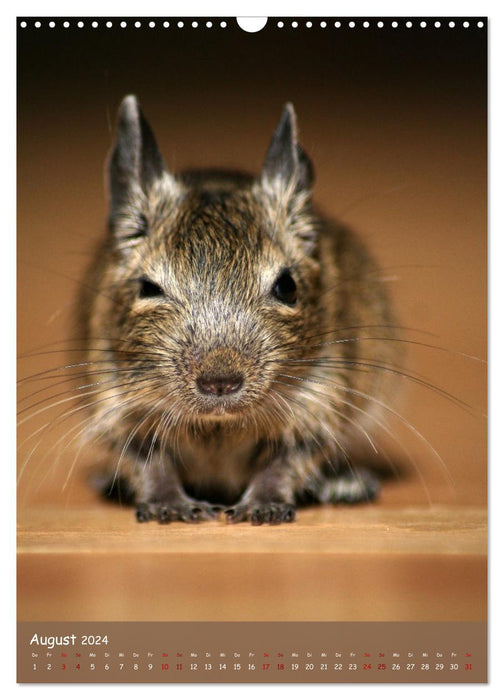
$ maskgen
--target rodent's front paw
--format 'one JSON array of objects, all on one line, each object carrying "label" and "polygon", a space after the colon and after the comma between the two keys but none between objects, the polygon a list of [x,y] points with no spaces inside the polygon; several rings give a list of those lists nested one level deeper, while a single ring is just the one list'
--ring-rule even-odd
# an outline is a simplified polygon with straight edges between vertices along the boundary
[{"label": "rodent's front paw", "polygon": [[240,503],[224,511],[228,523],[234,523],[246,521],[250,521],[252,525],[261,525],[265,523],[274,525],[282,523],[294,522],[297,508],[292,504],[279,502],[265,503],[256,501]]},{"label": "rodent's front paw", "polygon": [[181,499],[176,501],[166,502],[158,502],[140,503],[136,505],[136,517],[138,522],[146,522],[150,520],[156,520],[161,524],[168,524],[175,521],[180,521],[193,523],[215,519],[219,516],[220,507],[201,501],[196,501],[188,499]]}]

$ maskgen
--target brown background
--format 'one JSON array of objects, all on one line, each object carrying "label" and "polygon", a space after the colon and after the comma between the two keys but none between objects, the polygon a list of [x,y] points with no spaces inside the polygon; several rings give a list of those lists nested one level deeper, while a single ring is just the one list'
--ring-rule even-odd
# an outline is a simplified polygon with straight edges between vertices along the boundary
[{"label": "brown background", "polygon": [[[356,510],[306,511],[288,533],[306,525],[308,542],[318,541],[317,527],[334,526],[329,553],[349,551],[336,543],[355,541],[345,528],[356,528],[373,554],[385,552],[382,534],[392,527],[382,513],[404,514],[397,531],[400,552],[416,551],[411,536],[411,507],[421,514],[421,533],[436,529],[436,545],[427,544],[422,553],[439,555],[440,543],[458,553],[483,554],[484,538],[468,546],[465,534],[481,530],[486,494],[485,410],[486,270],[486,29],[464,28],[459,18],[456,27],[426,28],[383,27],[327,29],[277,28],[273,20],[258,34],[245,34],[229,19],[227,28],[199,28],[149,27],[120,29],[115,18],[113,28],[72,27],[29,27],[18,32],[18,344],[21,378],[72,362],[72,355],[61,348],[78,346],[72,326],[73,303],[79,279],[96,242],[104,234],[107,208],[104,186],[104,161],[112,142],[116,110],[124,94],[136,93],[155,132],[167,163],[174,170],[188,166],[223,166],[258,171],[284,103],[291,100],[297,110],[301,141],[314,161],[316,172],[315,198],[325,211],[358,231],[381,263],[403,325],[410,328],[407,339],[439,348],[407,344],[406,368],[467,403],[468,408],[410,380],[402,380],[395,407],[404,420],[390,416],[390,428],[398,442],[380,436],[384,456],[397,470],[376,506]],[[46,430],[41,426],[71,406],[64,402],[53,411],[38,412],[54,398],[64,400],[63,370],[55,370],[45,382],[22,382],[21,420],[33,416],[20,427],[19,519],[21,531],[20,610],[25,619],[53,619],[63,604],[55,598],[53,608],[35,600],[33,572],[47,570],[47,591],[62,576],[82,578],[83,558],[72,568],[72,557],[52,559],[66,541],[69,554],[90,551],[107,541],[105,552],[119,545],[106,539],[115,527],[131,533],[139,550],[170,534],[146,526],[138,536],[130,512],[103,505],[84,482],[85,471],[97,459],[88,445],[80,454],[71,438],[76,414]],[[210,552],[212,545],[198,540],[218,524],[191,531],[184,546]],[[88,614],[79,603],[65,607],[66,620]],[[467,594],[483,595],[484,575],[479,567],[478,582]],[[432,593],[426,595],[414,619],[427,615]],[[124,602],[114,611],[119,620],[134,615]],[[384,562],[372,560],[357,565],[375,572]],[[480,599],[468,618],[481,619]],[[100,592],[92,592],[98,601],[88,615],[98,616]],[[369,518],[382,527],[373,539]],[[264,527],[252,535],[259,550]],[[183,539],[188,525],[171,528]],[[81,535],[91,532],[95,540],[82,543]],[[452,614],[464,618],[463,602]],[[454,513],[449,525],[439,513]],[[409,615],[401,608],[386,615]],[[345,618],[344,608],[332,612]],[[313,604],[303,618],[313,615]]]}]

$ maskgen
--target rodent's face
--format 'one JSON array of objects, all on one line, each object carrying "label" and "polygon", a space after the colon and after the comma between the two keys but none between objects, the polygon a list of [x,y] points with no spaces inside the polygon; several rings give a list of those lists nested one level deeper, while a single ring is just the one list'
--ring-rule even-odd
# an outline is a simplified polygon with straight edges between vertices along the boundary
[{"label": "rodent's face", "polygon": [[303,338],[307,338],[317,325],[318,264],[307,243],[284,228],[303,228],[308,239],[313,225],[303,200],[296,215],[273,207],[271,197],[257,181],[242,189],[195,188],[182,186],[175,197],[160,182],[150,198],[144,199],[131,219],[123,218],[115,230],[115,241],[107,274],[108,295],[113,298],[102,330],[113,338],[114,361],[124,380],[137,383],[136,402],[151,410],[155,407],[187,421],[257,418],[267,408],[268,417],[286,412],[281,399],[286,387],[280,375],[285,360],[302,357]]},{"label": "rodent's face", "polygon": [[101,268],[100,293],[95,296],[90,314],[89,335],[101,346],[105,342],[107,351],[96,359],[116,380],[114,400],[121,399],[123,412],[138,412],[162,428],[219,419],[269,423],[285,421],[288,404],[282,394],[292,388],[281,377],[282,364],[292,358],[302,358],[302,350],[319,321],[319,266],[317,262],[315,228],[309,203],[313,173],[311,162],[297,141],[295,113],[291,105],[286,105],[267,152],[259,178],[216,171],[172,176],[166,169],[153,134],[134,96],[127,96],[120,106],[116,143],[109,164],[111,238]]}]

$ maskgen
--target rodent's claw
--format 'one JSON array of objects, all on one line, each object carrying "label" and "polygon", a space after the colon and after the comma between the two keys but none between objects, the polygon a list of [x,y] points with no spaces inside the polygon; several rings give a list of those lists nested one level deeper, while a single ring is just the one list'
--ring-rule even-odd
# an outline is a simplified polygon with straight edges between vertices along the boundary
[{"label": "rodent's claw", "polygon": [[244,519],[240,517],[239,517],[236,511],[236,508],[227,508],[224,512],[225,517],[227,522],[239,522]]},{"label": "rodent's claw", "polygon": [[136,509],[136,517],[139,522],[147,522],[152,519],[157,520],[159,524],[167,524],[177,521],[181,521],[191,523],[205,521],[218,518],[218,513],[212,505],[205,502],[193,501],[188,499],[170,503],[145,503],[137,504]]},{"label": "rodent's claw", "polygon": [[222,505],[219,505],[213,504],[209,507],[217,514],[218,514],[226,510],[226,506]]},{"label": "rodent's claw", "polygon": [[157,520],[159,524],[168,524],[177,519],[176,514],[174,510],[163,505],[159,505],[157,515]]},{"label": "rodent's claw", "polygon": [[227,522],[234,523],[241,522],[249,520],[252,525],[261,525],[266,523],[273,525],[295,521],[295,506],[291,504],[274,502],[274,503],[256,503],[249,503],[239,504],[225,511]]},{"label": "rodent's claw", "polygon": [[276,524],[276,522],[273,518],[273,512],[267,508],[263,508],[259,507],[254,509],[250,515],[250,521],[252,525],[261,525],[267,523]]},{"label": "rodent's claw", "polygon": [[136,511],[136,518],[139,523],[148,522],[151,518],[150,510],[149,508],[149,504],[145,503],[137,504]]},{"label": "rodent's claw", "polygon": [[184,516],[182,519],[187,522],[199,522],[203,520],[210,520],[218,518],[218,512],[215,511],[213,507],[207,504],[201,504],[201,505],[189,507],[187,514],[187,520]]},{"label": "rodent's claw", "polygon": [[286,504],[285,508],[282,514],[282,522],[291,523],[289,522],[294,522],[296,518],[296,507],[290,504]]}]

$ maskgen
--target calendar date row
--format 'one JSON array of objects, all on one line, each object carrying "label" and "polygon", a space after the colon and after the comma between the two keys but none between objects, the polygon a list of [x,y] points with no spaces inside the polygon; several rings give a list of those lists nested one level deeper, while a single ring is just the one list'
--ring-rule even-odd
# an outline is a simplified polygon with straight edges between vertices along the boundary
[{"label": "calendar date row", "polygon": [[383,663],[374,664],[368,663],[361,664],[355,663],[344,664],[340,663],[252,663],[191,663],[187,664],[179,663],[171,664],[166,662],[141,664],[137,663],[87,663],[83,662],[75,663],[40,663],[34,662],[31,670],[53,671],[62,670],[77,671],[84,670],[93,671],[97,670],[112,671],[176,671],[205,672],[218,671],[222,672],[229,671],[241,672],[246,671],[349,671],[391,671],[395,672],[404,671],[449,671],[454,672],[462,670],[467,671],[472,670],[472,663],[438,663],[434,664],[424,663],[419,664],[413,663],[402,664],[396,663],[389,664]]}]

